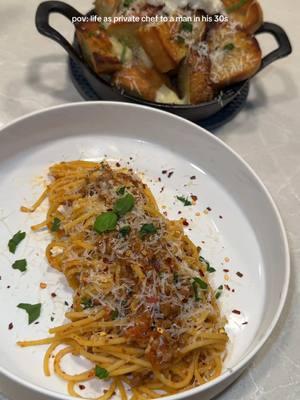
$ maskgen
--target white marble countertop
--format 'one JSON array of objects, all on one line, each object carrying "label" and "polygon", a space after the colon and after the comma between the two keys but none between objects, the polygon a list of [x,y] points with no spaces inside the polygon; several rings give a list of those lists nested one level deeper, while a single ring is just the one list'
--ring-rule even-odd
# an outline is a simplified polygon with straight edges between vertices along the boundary
[{"label": "white marble countertop", "polygon": [[[299,95],[300,89],[300,2],[293,0],[261,0],[265,13],[265,20],[275,22],[285,28],[291,39],[294,49],[292,56],[274,63],[254,79],[247,105],[233,121],[218,130],[216,134],[239,153],[254,168],[268,188],[280,209],[288,233],[292,262],[292,276],[288,300],[281,319],[271,338],[259,353],[252,364],[236,383],[219,396],[217,400],[300,400],[300,242],[300,99]],[[40,1],[0,0],[0,126],[24,114],[54,105],[82,100],[71,83],[68,73],[65,53],[57,44],[39,35],[34,27],[34,13]],[[41,396],[35,395],[0,377],[0,399],[19,400],[40,400]],[[72,27],[61,16],[54,16],[53,23],[61,30],[65,31],[68,37],[72,38]],[[90,8],[91,1],[73,0],[68,2],[83,12]],[[274,47],[273,40],[268,37],[262,37],[262,48],[266,51]]]}]

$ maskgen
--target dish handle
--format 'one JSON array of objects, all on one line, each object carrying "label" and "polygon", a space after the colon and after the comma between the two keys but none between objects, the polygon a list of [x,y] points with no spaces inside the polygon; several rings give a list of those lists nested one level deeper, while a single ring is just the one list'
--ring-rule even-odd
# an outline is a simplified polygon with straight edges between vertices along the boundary
[{"label": "dish handle", "polygon": [[75,50],[73,46],[56,30],[50,25],[49,20],[51,13],[58,13],[64,16],[72,22],[72,18],[77,17],[83,17],[83,15],[71,6],[63,2],[59,1],[45,1],[40,4],[37,9],[36,14],[35,21],[37,29],[41,34],[50,38],[55,41],[63,47],[76,62],[82,63],[82,60],[80,56]]},{"label": "dish handle", "polygon": [[255,34],[270,33],[274,37],[278,45],[278,48],[268,54],[262,59],[262,63],[260,68],[258,72],[260,71],[278,59],[283,58],[289,55],[292,51],[292,47],[289,39],[286,33],[279,25],[272,23],[268,22],[264,22],[260,29]]}]

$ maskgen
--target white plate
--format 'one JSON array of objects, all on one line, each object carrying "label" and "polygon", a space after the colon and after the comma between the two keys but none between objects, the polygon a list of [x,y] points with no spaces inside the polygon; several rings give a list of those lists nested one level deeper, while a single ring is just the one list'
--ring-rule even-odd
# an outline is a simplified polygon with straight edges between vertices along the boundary
[{"label": "white plate", "polygon": [[[67,105],[46,110],[18,120],[2,129],[0,137],[0,239],[1,243],[0,266],[0,300],[1,308],[0,331],[0,372],[35,391],[61,399],[68,399],[65,382],[54,376],[47,378],[43,376],[42,363],[45,347],[20,349],[15,344],[16,340],[45,337],[49,327],[60,323],[64,320],[65,300],[70,302],[71,294],[61,274],[49,267],[43,255],[48,239],[47,233],[30,233],[30,225],[43,219],[46,206],[34,215],[27,215],[19,212],[20,205],[30,205],[42,191],[44,177],[50,164],[64,160],[80,159],[101,160],[106,155],[110,160],[121,161],[122,165],[129,163],[140,172],[153,191],[159,204],[170,218],[178,218],[179,209],[190,223],[186,231],[193,241],[203,247],[203,254],[218,271],[212,275],[212,282],[215,287],[225,283],[231,290],[225,289],[220,301],[222,309],[228,320],[227,330],[230,337],[229,351],[222,376],[212,382],[170,398],[182,398],[200,395],[202,400],[209,399],[221,391],[238,376],[270,335],[278,319],[287,295],[289,276],[289,257],[286,236],[279,214],[271,198],[261,182],[251,169],[227,146],[208,132],[191,123],[167,113],[139,106],[119,103],[94,102]],[[35,303],[42,302],[43,308],[39,323],[28,326],[25,313],[15,306],[21,302]],[[19,247],[15,257],[8,253],[7,244],[10,237],[20,229],[28,232],[26,239]],[[15,258],[26,258],[29,264],[28,270],[24,275],[10,267]],[[176,195],[191,195],[199,197],[195,206],[185,207],[175,199]],[[82,365],[76,365],[70,358],[67,367],[79,371]],[[175,171],[169,179],[162,170]],[[48,288],[42,290],[39,286],[40,282],[47,282]],[[52,323],[49,319],[54,312],[56,317]],[[14,326],[12,330],[7,329],[11,321]],[[235,309],[240,310],[240,315],[231,312]],[[243,278],[239,277],[235,272],[242,272]],[[208,206],[212,211],[203,212]],[[56,298],[51,297],[52,292],[57,294]]]}]

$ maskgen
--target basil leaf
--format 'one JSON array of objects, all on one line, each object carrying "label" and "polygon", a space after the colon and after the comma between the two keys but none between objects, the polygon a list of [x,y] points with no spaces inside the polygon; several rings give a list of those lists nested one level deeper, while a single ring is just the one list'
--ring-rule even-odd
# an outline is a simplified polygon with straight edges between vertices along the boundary
[{"label": "basil leaf", "polygon": [[146,224],[142,225],[142,226],[139,232],[140,237],[143,239],[148,235],[149,235],[153,234],[157,232],[157,228],[151,223],[150,224]]},{"label": "basil leaf", "polygon": [[118,217],[115,212],[108,211],[110,212],[105,212],[98,216],[97,217],[94,224],[94,229],[98,234],[114,230],[117,224],[118,218]]},{"label": "basil leaf", "polygon": [[118,188],[116,192],[117,194],[118,195],[124,195],[125,193],[125,188],[126,190],[125,186]]},{"label": "basil leaf", "polygon": [[51,228],[52,233],[53,232],[57,232],[60,228],[61,220],[59,218],[55,217],[53,220]]},{"label": "basil leaf", "polygon": [[188,206],[192,205],[192,202],[187,198],[182,197],[184,196],[177,196],[175,197],[185,205],[183,206]]},{"label": "basil leaf", "polygon": [[41,303],[35,304],[21,303],[17,305],[17,307],[26,311],[28,315],[28,323],[30,324],[37,320],[40,316],[41,310]]},{"label": "basil leaf", "polygon": [[201,279],[197,277],[195,277],[194,280],[195,283],[198,284],[201,289],[206,290],[208,287],[207,283]]},{"label": "basil leaf", "polygon": [[21,241],[25,238],[26,234],[27,233],[19,231],[9,240],[8,245],[9,251],[14,254],[15,252],[17,247]]},{"label": "basil leaf", "polygon": [[238,2],[226,8],[226,12],[229,13],[233,12],[238,10],[246,4],[249,0],[239,0]]},{"label": "basil leaf", "polygon": [[123,237],[125,238],[131,231],[131,227],[129,225],[121,227],[119,231],[122,236]]},{"label": "basil leaf", "polygon": [[233,43],[229,43],[227,44],[222,48],[226,51],[232,51],[235,47]]},{"label": "basil leaf", "polygon": [[130,194],[126,194],[125,196],[117,200],[114,206],[113,211],[120,217],[124,216],[127,212],[131,211],[134,206],[135,201],[134,197]]},{"label": "basil leaf", "polygon": [[100,367],[101,366],[96,365],[95,370],[95,376],[96,376],[100,379],[104,379],[108,377],[109,376],[109,372],[104,368]]},{"label": "basil leaf", "polygon": [[12,265],[12,267],[13,269],[17,269],[22,272],[25,272],[27,270],[26,266],[27,268],[27,263],[26,259],[19,259],[21,260],[16,260]]},{"label": "basil leaf", "polygon": [[186,32],[192,32],[193,30],[193,25],[192,23],[187,21],[183,21],[181,24],[181,30],[185,31]]}]

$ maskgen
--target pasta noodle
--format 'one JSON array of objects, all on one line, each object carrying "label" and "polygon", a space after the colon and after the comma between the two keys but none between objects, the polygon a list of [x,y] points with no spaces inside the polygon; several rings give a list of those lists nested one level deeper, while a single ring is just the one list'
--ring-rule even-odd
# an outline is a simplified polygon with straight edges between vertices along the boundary
[{"label": "pasta noodle", "polygon": [[[206,264],[200,256],[200,251],[183,232],[182,221],[171,221],[161,214],[154,198],[147,186],[130,170],[113,168],[106,162],[71,161],[50,166],[49,174],[52,180],[39,200],[31,208],[21,207],[22,212],[33,212],[48,197],[49,203],[46,221],[32,227],[33,231],[46,226],[52,233],[52,240],[46,250],[46,256],[51,266],[64,274],[70,286],[74,291],[72,308],[65,314],[70,322],[49,330],[51,337],[35,341],[17,342],[22,347],[49,344],[44,360],[44,374],[50,376],[52,356],[54,372],[66,382],[70,395],[81,397],[77,387],[94,378],[110,379],[110,388],[97,399],[109,400],[117,390],[121,400],[127,400],[129,392],[132,400],[157,398],[185,390],[209,381],[220,375],[228,338],[224,328],[226,321],[221,315],[214,293],[208,281]],[[62,369],[61,362],[69,354],[83,357],[93,363],[94,367],[79,374],[72,375]]]}]

